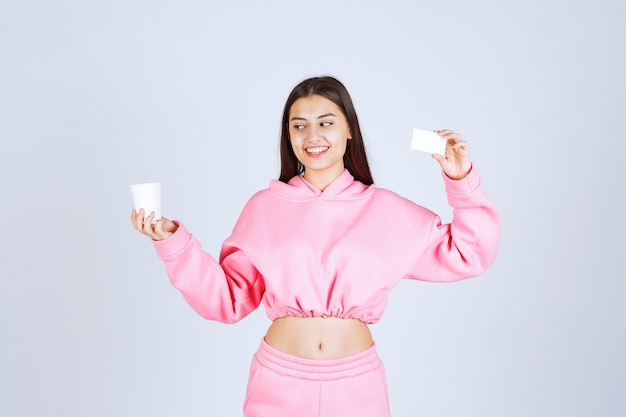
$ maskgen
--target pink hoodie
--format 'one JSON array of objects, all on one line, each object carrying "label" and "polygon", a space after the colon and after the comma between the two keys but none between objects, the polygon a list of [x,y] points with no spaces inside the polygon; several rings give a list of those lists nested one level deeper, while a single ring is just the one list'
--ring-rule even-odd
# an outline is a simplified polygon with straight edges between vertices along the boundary
[{"label": "pink hoodie", "polygon": [[205,318],[229,323],[238,321],[254,310],[263,301],[267,315],[271,320],[285,316],[333,316],[358,319],[366,323],[375,323],[380,319],[386,305],[388,294],[402,277],[426,281],[453,281],[475,276],[485,271],[495,258],[499,239],[499,218],[495,209],[481,189],[479,177],[473,168],[464,179],[455,181],[443,175],[449,203],[454,208],[452,224],[443,224],[437,215],[390,191],[356,182],[347,170],[322,192],[301,177],[293,177],[288,184],[273,180],[267,189],[256,193],[245,206],[230,237],[223,243],[219,262],[202,250],[199,241],[180,224],[178,230],[168,239],[154,243],[159,257],[163,260],[171,281],[192,307]]}]

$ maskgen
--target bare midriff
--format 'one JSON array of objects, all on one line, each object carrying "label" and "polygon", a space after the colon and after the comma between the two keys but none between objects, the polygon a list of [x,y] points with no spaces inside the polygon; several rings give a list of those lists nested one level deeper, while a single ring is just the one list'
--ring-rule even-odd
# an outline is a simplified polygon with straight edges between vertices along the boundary
[{"label": "bare midriff", "polygon": [[371,347],[373,343],[372,335],[367,325],[358,319],[342,318],[329,316],[319,317],[300,317],[288,316],[274,320],[265,337],[265,341],[274,348],[285,353],[302,358],[323,360],[336,359],[349,356],[363,351]]}]

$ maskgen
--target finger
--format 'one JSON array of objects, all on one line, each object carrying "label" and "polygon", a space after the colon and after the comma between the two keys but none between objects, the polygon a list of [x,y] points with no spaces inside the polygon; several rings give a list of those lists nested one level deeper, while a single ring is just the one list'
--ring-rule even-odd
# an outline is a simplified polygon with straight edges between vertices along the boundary
[{"label": "finger", "polygon": [[467,141],[458,139],[460,140],[456,140],[452,143],[452,147],[456,149],[461,148],[468,148],[468,144]]},{"label": "finger", "polygon": [[441,136],[446,136],[451,134],[455,134],[458,135],[457,133],[452,130],[448,129],[443,129],[441,130],[436,130],[435,132]]},{"label": "finger", "polygon": [[147,235],[151,237],[154,236],[154,227],[152,223],[153,220],[155,215],[154,211],[144,218],[142,228],[143,232]]},{"label": "finger", "polygon": [[167,234],[168,237],[172,234],[177,230],[178,226],[172,221],[166,218],[163,218],[164,220],[162,227],[162,228]]},{"label": "finger", "polygon": [[432,154],[431,157],[436,160],[439,164],[442,170],[445,169],[446,165],[447,165],[447,161],[445,157],[439,154]]},{"label": "finger", "polygon": [[156,237],[154,240],[164,240],[168,238],[172,235],[174,230],[171,226],[175,226],[172,222],[162,217],[160,220],[157,220],[154,226],[154,233]]},{"label": "finger", "polygon": [[456,142],[462,140],[461,135],[451,130],[445,129],[444,130],[434,131],[440,136],[448,141],[452,140]]},{"label": "finger", "polygon": [[470,153],[468,144],[464,141],[454,144],[450,149],[450,151],[454,153],[457,157],[460,157],[464,159],[469,158]]},{"label": "finger", "polygon": [[142,232],[144,214],[143,209],[140,209],[138,213],[133,209],[133,216],[132,220],[134,228],[139,231]]},{"label": "finger", "polygon": [[158,220],[157,220],[154,226],[154,231],[156,235],[161,237],[162,236],[164,235],[163,224],[163,223],[162,219]]},{"label": "finger", "polygon": [[158,225],[160,222],[160,229],[164,232],[169,232],[170,226],[172,223],[169,219],[163,216],[161,216],[161,218],[158,222],[157,220]]},{"label": "finger", "polygon": [[445,139],[449,142],[451,141],[454,143],[461,141],[462,139],[460,135],[456,133],[452,132],[453,133],[448,133],[442,136]]}]

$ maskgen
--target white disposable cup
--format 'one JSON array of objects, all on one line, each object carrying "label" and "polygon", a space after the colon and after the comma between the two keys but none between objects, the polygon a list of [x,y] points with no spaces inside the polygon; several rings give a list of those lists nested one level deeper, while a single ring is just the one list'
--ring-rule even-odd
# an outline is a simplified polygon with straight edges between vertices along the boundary
[{"label": "white disposable cup", "polygon": [[133,199],[134,207],[137,212],[142,208],[144,209],[144,215],[147,216],[154,211],[155,215],[153,222],[161,219],[161,183],[157,182],[147,183],[130,185]]}]

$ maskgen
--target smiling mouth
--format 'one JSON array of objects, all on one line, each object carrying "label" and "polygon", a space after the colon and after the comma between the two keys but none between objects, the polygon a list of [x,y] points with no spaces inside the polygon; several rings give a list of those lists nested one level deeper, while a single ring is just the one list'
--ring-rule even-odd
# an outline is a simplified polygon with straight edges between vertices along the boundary
[{"label": "smiling mouth", "polygon": [[316,155],[324,152],[330,148],[327,146],[319,146],[321,147],[317,147],[307,148],[305,149],[307,153],[314,155]]}]

